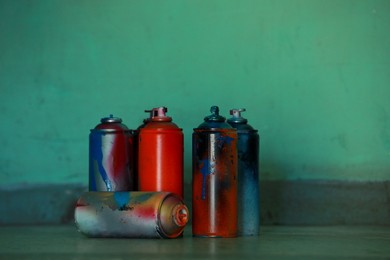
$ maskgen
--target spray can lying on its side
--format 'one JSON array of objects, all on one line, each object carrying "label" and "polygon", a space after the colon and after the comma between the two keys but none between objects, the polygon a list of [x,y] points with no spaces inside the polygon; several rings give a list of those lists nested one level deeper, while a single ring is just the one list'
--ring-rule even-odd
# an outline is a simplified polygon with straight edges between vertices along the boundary
[{"label": "spray can lying on its side", "polygon": [[134,181],[133,168],[133,138],[130,130],[123,124],[121,119],[111,115],[108,117],[101,119],[101,123],[91,130],[89,137],[89,191],[129,191],[133,190]]},{"label": "spray can lying on its side", "polygon": [[237,147],[238,151],[238,235],[245,236],[258,235],[259,233],[260,220],[259,189],[259,138],[258,131],[248,124],[247,123],[247,119],[241,117],[241,112],[245,111],[245,109],[233,109],[229,111],[232,117],[226,121],[233,127],[237,129],[238,139]]},{"label": "spray can lying on its side", "polygon": [[235,129],[225,122],[225,118],[219,115],[219,109],[216,105],[211,108],[212,115],[205,117],[203,122],[199,127],[194,129],[193,138],[193,198],[192,196],[193,204],[192,232],[194,236],[209,237],[237,237],[237,150],[236,146],[237,140],[237,134]]},{"label": "spray can lying on its side", "polygon": [[175,238],[181,235],[188,220],[189,213],[187,208],[179,197],[173,193],[163,192],[86,192],[80,198],[77,203],[75,210],[75,222],[80,232],[90,237],[121,237],[144,238]]}]

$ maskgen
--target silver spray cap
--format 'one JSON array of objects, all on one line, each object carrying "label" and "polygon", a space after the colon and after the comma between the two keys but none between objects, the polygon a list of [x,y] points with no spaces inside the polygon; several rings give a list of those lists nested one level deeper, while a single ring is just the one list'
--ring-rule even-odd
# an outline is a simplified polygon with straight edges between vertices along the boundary
[{"label": "silver spray cap", "polygon": [[244,124],[248,122],[249,121],[241,116],[241,112],[245,112],[246,110],[245,108],[242,108],[238,109],[231,109],[229,114],[233,116],[226,121],[229,123]]}]

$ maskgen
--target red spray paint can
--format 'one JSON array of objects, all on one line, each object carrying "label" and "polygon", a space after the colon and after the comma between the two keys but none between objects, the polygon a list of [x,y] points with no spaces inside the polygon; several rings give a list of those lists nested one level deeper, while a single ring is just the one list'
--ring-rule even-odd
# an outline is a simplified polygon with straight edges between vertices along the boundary
[{"label": "red spray paint can", "polygon": [[173,192],[181,198],[183,198],[183,157],[184,151],[182,130],[177,125],[173,123],[171,117],[166,116],[167,109],[166,106],[152,109],[150,120],[139,130],[138,139],[138,185],[139,191],[154,191]]},{"label": "red spray paint can", "polygon": [[237,237],[237,146],[237,131],[225,122],[225,118],[219,115],[219,108],[214,105],[211,109],[212,114],[204,118],[204,122],[199,127],[194,129],[193,138],[193,179],[192,230],[193,236],[208,237]]}]

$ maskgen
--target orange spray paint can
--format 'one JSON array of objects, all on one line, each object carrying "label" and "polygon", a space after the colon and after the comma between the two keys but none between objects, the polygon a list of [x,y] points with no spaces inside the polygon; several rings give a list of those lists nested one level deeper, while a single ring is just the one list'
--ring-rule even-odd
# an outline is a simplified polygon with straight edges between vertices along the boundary
[{"label": "orange spray paint can", "polygon": [[183,199],[183,163],[184,145],[182,129],[172,122],[172,117],[166,116],[167,107],[160,107],[145,111],[151,113],[151,117],[142,128],[139,129],[138,138],[138,187],[139,191],[157,191],[170,192],[174,193]]},{"label": "orange spray paint can", "polygon": [[193,138],[193,166],[192,229],[193,236],[204,237],[237,237],[237,191],[238,187],[237,176],[238,167],[237,160],[237,131],[225,122],[225,118],[219,115],[219,109],[216,105],[211,108],[212,115],[205,117],[204,122],[199,127],[194,129]]}]

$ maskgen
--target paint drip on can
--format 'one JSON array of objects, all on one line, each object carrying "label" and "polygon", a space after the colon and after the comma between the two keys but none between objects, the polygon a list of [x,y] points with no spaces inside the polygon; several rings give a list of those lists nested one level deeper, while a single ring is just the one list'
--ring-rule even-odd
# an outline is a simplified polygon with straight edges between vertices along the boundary
[{"label": "paint drip on can", "polygon": [[91,130],[89,137],[89,191],[129,191],[133,190],[134,181],[133,168],[133,138],[130,130],[123,124],[121,119],[112,115],[101,119],[101,123]]},{"label": "paint drip on can", "polygon": [[172,118],[167,116],[166,117],[167,107],[161,107],[144,111],[151,113],[151,118],[146,122],[144,126],[139,129],[138,138],[138,187],[139,191],[156,191],[173,192],[181,198],[183,198],[183,190],[184,172],[183,168],[184,146],[184,139],[182,129],[172,122]]},{"label": "paint drip on can", "polygon": [[80,198],[77,203],[75,210],[75,222],[80,232],[89,237],[119,237],[142,238],[176,238],[181,235],[189,218],[189,211],[181,199],[176,194],[165,192],[85,192]]},{"label": "paint drip on can", "polygon": [[226,121],[232,126],[237,129],[238,139],[237,147],[238,151],[238,235],[243,236],[251,236],[259,234],[260,222],[259,179],[259,136],[258,131],[248,124],[248,120],[241,116],[241,112],[247,111],[244,109],[233,109],[229,112],[233,116]]},{"label": "paint drip on can", "polygon": [[210,110],[212,114],[204,118],[204,122],[194,129],[192,142],[193,170],[192,183],[193,187],[192,208],[192,230],[193,236],[206,237],[237,237],[237,131],[225,122],[225,118],[219,115],[219,108],[213,105]]}]

